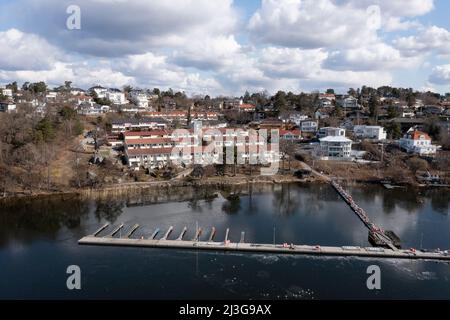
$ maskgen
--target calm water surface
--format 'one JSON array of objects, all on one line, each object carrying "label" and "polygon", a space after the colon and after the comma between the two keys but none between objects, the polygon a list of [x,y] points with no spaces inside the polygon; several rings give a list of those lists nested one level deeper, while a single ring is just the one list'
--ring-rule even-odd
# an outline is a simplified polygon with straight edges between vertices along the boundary
[{"label": "calm water surface", "polygon": [[[168,250],[140,248],[94,247],[77,245],[77,240],[93,231],[106,222],[117,225],[123,222],[128,228],[137,222],[141,226],[133,237],[149,236],[157,227],[164,232],[170,226],[175,226],[174,237],[187,225],[187,239],[193,238],[196,224],[208,230],[214,225],[218,231],[216,240],[223,240],[226,228],[230,228],[231,241],[239,241],[241,231],[245,231],[247,241],[263,243],[283,243],[368,246],[367,229],[330,186],[288,184],[232,190],[190,189],[163,189],[154,194],[98,200],[83,200],[77,197],[53,198],[0,204],[0,298],[22,299],[27,298],[75,299],[82,298],[195,299],[199,298],[230,299],[326,299],[341,298],[450,299],[450,264],[442,262],[382,260],[357,258],[334,258]],[[377,186],[348,187],[355,200],[369,213],[372,220],[386,229],[394,230],[401,238],[404,247],[450,248],[450,194],[448,190],[436,190],[419,193],[409,189],[387,190]],[[66,268],[70,265],[79,265],[82,271],[82,290],[74,292],[66,289]],[[366,289],[367,267],[374,264],[379,265],[382,273],[382,289],[376,292]],[[239,199],[229,200],[230,191],[241,193]]]}]

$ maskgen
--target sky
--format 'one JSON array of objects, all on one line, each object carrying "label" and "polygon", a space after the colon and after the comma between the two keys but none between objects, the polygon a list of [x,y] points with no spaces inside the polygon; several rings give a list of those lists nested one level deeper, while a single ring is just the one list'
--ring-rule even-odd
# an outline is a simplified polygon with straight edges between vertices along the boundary
[{"label": "sky", "polygon": [[[241,96],[245,91],[254,92],[267,90],[270,94],[280,90],[296,92],[323,91],[330,87],[341,93],[364,85],[376,87],[388,85],[445,93],[450,91],[450,1],[442,0],[146,0],[0,0],[0,83],[44,81],[52,87],[72,80],[73,86],[88,88],[96,84],[119,88],[128,85],[138,88],[155,88],[181,90],[189,94],[232,95]],[[67,20],[75,17],[66,8],[75,4],[80,10],[80,29],[67,28]]]}]

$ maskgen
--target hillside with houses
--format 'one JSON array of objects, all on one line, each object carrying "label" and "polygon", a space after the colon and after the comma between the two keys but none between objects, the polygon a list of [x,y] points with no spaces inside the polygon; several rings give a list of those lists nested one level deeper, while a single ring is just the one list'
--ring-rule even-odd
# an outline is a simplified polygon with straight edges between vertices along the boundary
[{"label": "hillside with houses", "polygon": [[[391,87],[349,89],[347,93],[336,93],[332,88],[322,92],[296,93],[279,91],[272,96],[266,92],[246,93],[239,97],[189,96],[182,91],[125,87],[121,88],[108,88],[98,84],[84,90],[68,81],[52,89],[44,82],[18,84],[14,81],[0,88],[0,191],[3,196],[60,192],[71,192],[85,188],[100,188],[113,184],[183,180],[194,181],[231,177],[249,180],[260,175],[261,169],[278,165],[277,176],[315,180],[312,171],[353,181],[419,185],[449,185],[450,163],[450,94],[443,95]],[[237,150],[241,151],[228,164],[221,161]],[[253,140],[253,135],[264,136],[265,140]]]}]

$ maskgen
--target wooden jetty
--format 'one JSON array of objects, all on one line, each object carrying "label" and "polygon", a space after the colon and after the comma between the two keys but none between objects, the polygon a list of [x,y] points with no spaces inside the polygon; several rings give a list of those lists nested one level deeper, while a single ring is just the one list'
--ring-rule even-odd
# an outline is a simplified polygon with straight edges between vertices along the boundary
[{"label": "wooden jetty", "polygon": [[187,227],[185,226],[177,239],[179,241],[183,240],[183,238],[187,230]]},{"label": "wooden jetty", "polygon": [[125,236],[125,238],[129,238],[139,227],[139,224],[135,224],[127,233]]},{"label": "wooden jetty", "polygon": [[152,240],[154,240],[159,232],[161,230],[157,228],[150,237],[149,239]]},{"label": "wooden jetty", "polygon": [[97,236],[105,229],[109,226],[109,223],[107,223],[101,227],[92,234],[92,236],[95,236],[93,237]]},{"label": "wooden jetty", "polygon": [[122,224],[121,224],[117,227],[107,236],[105,237],[110,237],[110,238],[114,237],[114,235],[118,233],[124,226],[123,222]]}]

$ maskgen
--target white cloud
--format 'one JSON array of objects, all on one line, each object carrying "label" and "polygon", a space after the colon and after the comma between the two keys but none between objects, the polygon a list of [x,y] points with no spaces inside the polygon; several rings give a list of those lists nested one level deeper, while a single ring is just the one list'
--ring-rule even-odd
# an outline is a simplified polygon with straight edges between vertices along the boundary
[{"label": "white cloud", "polygon": [[106,86],[115,87],[119,87],[133,82],[133,78],[125,76],[122,73],[113,71],[109,66],[102,66],[94,68],[86,64],[73,64],[60,62],[56,62],[51,69],[42,71],[31,70],[9,71],[0,70],[0,79],[5,82],[14,80],[20,82],[33,82],[44,81],[51,86],[55,86],[63,84],[68,79],[78,86],[89,87],[92,85],[100,83]]},{"label": "white cloud", "polygon": [[284,1],[268,0],[263,0],[261,8],[251,17],[248,27],[254,39],[260,42],[289,47],[305,48],[342,47],[355,47],[376,39],[376,29],[369,25],[367,11],[347,5],[338,5],[332,0],[288,0]]},{"label": "white cloud", "polygon": [[264,71],[265,76],[270,78],[289,79],[297,81],[297,88],[302,89],[323,89],[327,87],[334,87],[338,89],[346,90],[350,87],[357,87],[364,84],[372,86],[379,86],[392,83],[392,77],[388,72],[382,71],[361,72],[359,71],[337,71],[324,68],[324,63],[328,57],[327,53],[320,49],[308,50],[304,50],[292,48],[266,48],[262,53],[258,61],[259,68]]},{"label": "white cloud", "polygon": [[426,53],[434,51],[438,54],[443,55],[450,55],[450,32],[446,29],[435,26],[432,26],[427,28],[422,29],[418,34],[412,36],[404,37],[399,38],[394,41],[394,44],[407,55],[414,56],[422,53]]},{"label": "white cloud", "polygon": [[363,71],[378,70],[388,70],[394,68],[408,68],[418,66],[421,62],[421,57],[403,57],[400,51],[382,42],[358,48],[332,52],[324,64],[325,67],[335,70],[359,70]]},{"label": "white cloud", "polygon": [[0,46],[1,50],[0,57],[0,70],[6,70],[10,71],[21,70],[44,70],[49,69],[56,60],[58,56],[61,56],[60,50],[52,46],[44,39],[32,34],[26,34],[16,29],[10,29],[6,31],[0,32]]},{"label": "white cloud", "polygon": [[240,44],[236,41],[234,35],[228,36],[218,36],[210,38],[201,38],[193,39],[193,41],[183,49],[178,49],[174,51],[172,61],[181,66],[194,67],[203,70],[212,70],[232,65],[242,49]]},{"label": "white cloud", "polygon": [[355,7],[362,8],[366,8],[372,5],[376,5],[380,7],[382,15],[386,16],[397,17],[410,17],[421,16],[428,13],[433,10],[434,6],[434,0],[345,0],[344,2],[349,4]]},{"label": "white cloud", "polygon": [[450,85],[450,64],[446,64],[448,65],[440,65],[433,68],[432,73],[429,78],[429,80],[432,84],[441,85]]},{"label": "white cloud", "polygon": [[74,3],[70,0],[42,0],[37,2],[32,0],[18,0],[4,9],[16,17],[15,22],[26,32],[36,32],[54,43],[74,51],[99,56],[122,56],[126,54],[135,54],[144,53],[151,49],[156,49],[166,46],[185,46],[195,39],[202,39],[216,35],[230,34],[234,28],[238,18],[232,4],[232,0],[154,0],[150,1],[146,0],[125,1],[121,0],[79,0],[75,3],[81,8],[81,30],[66,30],[66,8]]},{"label": "white cloud", "polygon": [[133,55],[117,60],[113,65],[113,69],[121,73],[134,78],[134,84],[143,87],[150,87],[171,88],[184,91],[191,93],[200,93],[204,94],[209,92],[222,92],[221,86],[214,78],[198,73],[189,73],[184,68],[168,63],[166,56],[158,55],[150,53],[140,55]]}]

